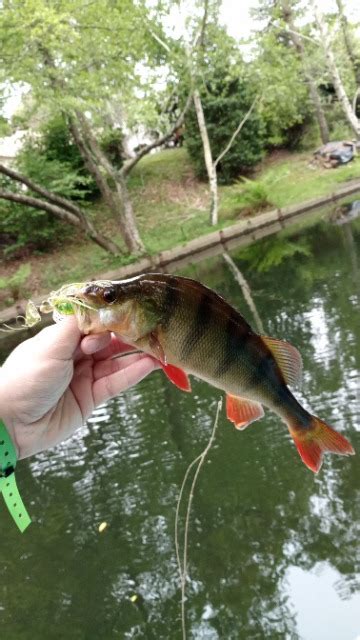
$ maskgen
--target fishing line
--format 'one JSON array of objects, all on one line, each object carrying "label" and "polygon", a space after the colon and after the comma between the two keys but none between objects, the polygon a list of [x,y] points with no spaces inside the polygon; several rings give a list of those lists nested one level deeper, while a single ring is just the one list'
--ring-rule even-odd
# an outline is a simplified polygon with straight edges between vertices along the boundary
[{"label": "fishing line", "polygon": [[[214,441],[223,400],[222,398],[218,401],[216,415],[212,431],[208,442],[202,453],[191,462],[186,471],[181,487],[177,503],[175,519],[175,544],[176,554],[180,577],[181,585],[181,610],[182,632],[183,640],[186,640],[186,614],[185,610],[187,573],[188,551],[188,536],[192,503],[194,495],[195,488],[201,468],[207,455],[211,448]],[[183,545],[183,558],[181,563],[179,544],[179,515],[184,489],[191,470],[198,462],[191,485],[188,500],[185,521]]]}]

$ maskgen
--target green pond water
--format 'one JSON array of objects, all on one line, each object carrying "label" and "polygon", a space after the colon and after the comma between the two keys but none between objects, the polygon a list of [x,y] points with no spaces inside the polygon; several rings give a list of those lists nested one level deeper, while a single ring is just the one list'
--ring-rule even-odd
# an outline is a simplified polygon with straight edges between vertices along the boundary
[{"label": "green pond water", "polygon": [[[192,395],[180,392],[158,371],[137,386],[97,410],[88,422],[70,441],[18,464],[18,483],[34,522],[24,535],[20,535],[3,505],[0,516],[0,636],[6,640],[181,639],[180,591],[174,544],[174,522],[177,497],[187,466],[205,447],[211,432],[220,392],[194,378]],[[360,640],[360,457],[326,456],[320,475],[314,476],[302,463],[282,422],[268,411],[263,419],[240,433],[221,415],[215,442],[202,469],[195,492],[189,534],[189,572],[186,607],[188,639]],[[289,340],[301,350],[304,363],[303,385],[297,396],[315,412],[347,436],[360,453],[360,340],[360,225],[331,226],[324,223],[259,242],[244,253],[238,250],[231,254],[247,278],[266,334]],[[219,291],[254,324],[240,289],[220,256],[183,271]],[[272,265],[263,274],[257,270],[264,258]],[[106,520],[108,528],[99,534],[98,525]],[[3,355],[9,346],[2,342]],[[291,255],[297,246],[302,251]]]}]

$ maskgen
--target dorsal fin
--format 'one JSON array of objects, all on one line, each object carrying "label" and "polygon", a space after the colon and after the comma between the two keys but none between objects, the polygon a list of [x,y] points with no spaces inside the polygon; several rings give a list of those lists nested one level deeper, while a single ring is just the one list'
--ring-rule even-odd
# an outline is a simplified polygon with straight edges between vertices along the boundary
[{"label": "dorsal fin", "polygon": [[299,383],[301,379],[302,369],[302,359],[298,350],[288,342],[264,336],[260,336],[271,352],[283,375],[286,385],[295,385]]}]

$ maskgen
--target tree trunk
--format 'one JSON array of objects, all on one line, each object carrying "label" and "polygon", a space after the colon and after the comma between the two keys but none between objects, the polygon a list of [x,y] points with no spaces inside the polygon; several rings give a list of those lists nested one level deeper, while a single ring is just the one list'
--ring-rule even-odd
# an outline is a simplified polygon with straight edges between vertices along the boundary
[{"label": "tree trunk", "polygon": [[358,55],[354,53],[353,43],[349,29],[348,22],[344,12],[344,9],[342,0],[336,0],[339,12],[340,20],[345,46],[348,56],[351,62],[354,74],[356,85],[360,88],[360,59]]},{"label": "tree trunk", "polygon": [[203,146],[205,163],[208,176],[211,197],[210,208],[210,223],[213,225],[217,224],[218,220],[218,196],[217,175],[216,168],[213,161],[211,148],[206,125],[205,119],[200,96],[199,92],[196,88],[193,93],[193,99]]},{"label": "tree trunk", "polygon": [[123,208],[124,230],[124,239],[129,247],[131,243],[133,253],[142,253],[145,249],[139,234],[136,224],[132,204],[126,182],[126,180],[122,174],[118,174],[116,177],[116,188],[118,196]]},{"label": "tree trunk", "polygon": [[293,21],[292,10],[287,1],[288,0],[282,0],[282,11],[284,20],[288,26],[290,31],[290,35],[302,64],[304,76],[309,88],[310,97],[318,124],[320,131],[321,139],[323,144],[329,143],[329,130],[325,114],[321,102],[317,87],[313,79],[312,73],[308,63],[304,45],[302,40],[296,32]]},{"label": "tree trunk", "polygon": [[265,334],[264,328],[259,314],[252,296],[251,290],[249,284],[228,253],[225,250],[223,253],[223,257],[225,261],[229,267],[235,279],[239,284],[242,291],[244,297],[253,315],[258,332],[263,335]]},{"label": "tree trunk", "polygon": [[[144,247],[137,229],[130,198],[125,205],[121,199],[122,189],[118,184],[115,194],[109,185],[112,181],[117,183],[115,169],[102,151],[92,131],[88,121],[82,112],[77,109],[75,115],[64,114],[68,119],[70,131],[88,170],[95,180],[100,191],[115,220],[118,224],[126,246],[130,253],[137,255],[144,251]],[[51,72],[56,69],[54,58],[47,48],[43,43],[38,43],[38,48],[43,57],[44,63],[50,70],[50,85],[57,91],[66,91],[64,82],[55,77]]]},{"label": "tree trunk", "polygon": [[[84,116],[78,113],[76,119],[72,118],[69,123],[71,133],[76,144],[83,158],[88,170],[94,178],[103,198],[110,210],[114,218],[119,225],[122,236],[129,252],[135,254],[141,254],[144,250],[144,246],[141,240],[136,224],[131,202],[128,196],[126,186],[124,187],[115,170],[100,148],[88,125]],[[110,187],[110,182],[114,183],[115,189]]]},{"label": "tree trunk", "polygon": [[356,116],[349,100],[347,96],[336,64],[333,52],[331,48],[329,36],[323,17],[318,8],[315,0],[311,0],[315,18],[321,37],[321,41],[327,64],[334,86],[338,99],[342,107],[344,115],[354,132],[357,139],[360,139],[360,121]]}]

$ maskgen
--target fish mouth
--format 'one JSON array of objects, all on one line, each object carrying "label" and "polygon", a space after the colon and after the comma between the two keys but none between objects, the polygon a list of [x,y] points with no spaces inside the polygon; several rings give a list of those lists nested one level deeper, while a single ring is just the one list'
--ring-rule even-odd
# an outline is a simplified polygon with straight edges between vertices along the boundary
[{"label": "fish mouth", "polygon": [[40,311],[44,313],[53,313],[53,317],[55,321],[60,320],[66,316],[75,315],[78,322],[78,326],[86,333],[94,330],[101,322],[101,313],[106,311],[117,298],[116,289],[111,281],[94,281],[92,282],[78,282],[64,285],[59,289],[50,293],[49,297],[40,305]]},{"label": "fish mouth", "polygon": [[60,314],[61,315],[69,315],[75,312],[76,308],[86,308],[95,311],[99,308],[93,296],[89,295],[92,287],[92,283],[73,283],[64,285],[59,289],[50,293],[47,299],[43,301],[40,307],[40,311],[47,313],[52,311]]}]

